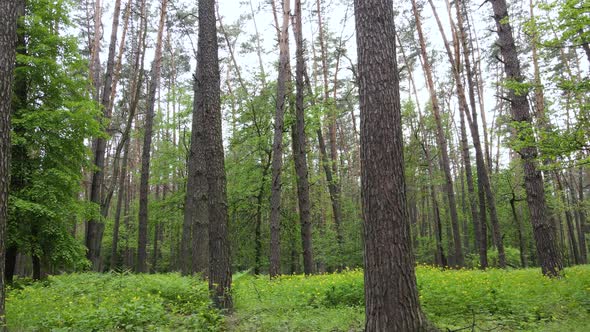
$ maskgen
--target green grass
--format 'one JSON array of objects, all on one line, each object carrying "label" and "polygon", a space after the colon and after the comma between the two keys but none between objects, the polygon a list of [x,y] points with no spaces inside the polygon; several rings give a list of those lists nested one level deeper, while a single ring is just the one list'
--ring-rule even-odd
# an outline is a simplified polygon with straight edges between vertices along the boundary
[{"label": "green grass", "polygon": [[[222,316],[210,307],[205,283],[194,278],[182,277],[176,274],[150,275],[77,274],[52,277],[47,281],[18,287],[9,291],[7,303],[7,317],[10,331],[102,331],[106,330],[205,331],[362,331],[364,318],[363,279],[362,271],[355,270],[337,274],[329,274],[306,277],[298,275],[286,276],[270,281],[265,277],[255,277],[248,275],[236,275],[234,279],[235,312],[223,321]],[[498,331],[590,331],[590,266],[580,266],[566,269],[563,279],[551,280],[541,276],[539,269],[513,270],[489,270],[485,272],[474,270],[441,270],[425,266],[418,266],[417,273],[421,304],[428,317],[442,330],[463,328],[475,323],[478,332],[483,329]]]}]

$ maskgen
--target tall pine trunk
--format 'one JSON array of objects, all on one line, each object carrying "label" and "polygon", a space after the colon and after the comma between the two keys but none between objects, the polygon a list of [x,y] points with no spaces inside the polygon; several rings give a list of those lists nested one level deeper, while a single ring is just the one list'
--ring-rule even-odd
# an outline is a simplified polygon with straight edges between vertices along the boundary
[{"label": "tall pine trunk", "polygon": [[391,0],[354,0],[355,10],[361,120],[361,175],[362,205],[364,221],[365,251],[364,255],[366,331],[418,331],[433,330],[419,307],[413,255],[411,246],[410,225],[406,207],[401,114],[398,70],[396,56],[393,4]]},{"label": "tall pine trunk", "polygon": [[218,308],[227,309],[232,309],[231,285],[232,277],[231,273],[229,232],[228,227],[228,209],[222,127],[219,66],[217,32],[214,0],[200,1],[199,8],[199,36],[198,51],[199,55],[197,73],[197,87],[198,93],[195,97],[202,106],[205,120],[205,132],[208,140],[205,158],[207,162],[207,174],[209,210],[209,289],[213,296],[213,302]]},{"label": "tall pine trunk", "polygon": [[[508,99],[510,103],[513,120],[519,124],[515,129],[519,147],[517,151],[523,161],[524,175],[524,181],[532,226],[537,249],[537,255],[544,275],[555,277],[559,275],[563,267],[561,258],[557,247],[555,226],[548,215],[545,197],[543,176],[538,168],[538,154],[535,137],[532,133],[532,120],[528,101],[526,93],[517,93],[514,88],[508,88]],[[507,81],[513,84],[523,83],[524,79],[521,73],[520,64],[511,25],[505,0],[489,0],[492,5],[497,32],[499,38],[497,42],[502,56]]]},{"label": "tall pine trunk", "polygon": [[271,278],[281,274],[280,235],[281,185],[281,174],[283,162],[283,140],[284,120],[285,106],[288,92],[289,70],[289,46],[288,35],[290,4],[290,0],[283,0],[283,18],[279,41],[279,47],[280,51],[279,60],[279,66],[274,127],[272,165],[271,202],[270,229],[271,236],[270,251],[270,264],[269,273]]},{"label": "tall pine trunk", "polygon": [[448,201],[451,220],[453,243],[454,247],[451,264],[461,266],[465,263],[464,262],[457,209],[453,183],[453,178],[451,172],[447,141],[442,123],[440,111],[440,107],[433,79],[431,65],[427,55],[426,44],[422,28],[420,15],[415,0],[412,0],[413,9],[421,52],[424,70],[426,76],[427,84],[430,95],[431,104],[437,130],[436,136],[441,156],[440,163],[445,176],[444,188]]},{"label": "tall pine trunk", "polygon": [[8,219],[8,198],[10,162],[9,158],[11,145],[10,135],[11,129],[12,93],[16,55],[17,35],[17,8],[19,5],[18,1],[8,0],[0,0],[0,12],[2,12],[3,18],[0,22],[0,325],[5,326],[5,281],[4,277],[5,269],[6,230]]},{"label": "tall pine trunk", "polygon": [[296,49],[296,122],[292,131],[293,137],[293,150],[297,179],[297,186],[302,245],[303,251],[304,273],[308,275],[313,273],[314,264],[313,259],[312,236],[312,226],[310,218],[310,208],[309,187],[307,157],[307,140],[305,130],[304,88],[304,68],[305,64],[304,59],[301,0],[295,0],[295,22],[294,26]]},{"label": "tall pine trunk", "polygon": [[144,273],[148,272],[147,265],[148,204],[149,181],[150,171],[150,156],[152,141],[153,123],[156,98],[156,93],[160,80],[162,53],[162,41],[167,9],[167,0],[162,0],[159,25],[155,49],[155,56],[152,63],[151,74],[148,93],[147,108],[145,116],[143,146],[141,160],[141,171],[139,197],[138,245],[136,270],[140,273]]}]

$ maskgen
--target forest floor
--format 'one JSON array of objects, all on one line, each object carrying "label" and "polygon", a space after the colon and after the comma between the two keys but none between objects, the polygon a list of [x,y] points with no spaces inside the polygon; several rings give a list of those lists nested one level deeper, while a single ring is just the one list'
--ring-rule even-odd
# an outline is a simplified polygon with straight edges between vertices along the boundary
[{"label": "forest floor", "polygon": [[[352,270],[337,274],[326,274],[309,277],[298,275],[285,276],[271,281],[266,278],[237,273],[234,277],[234,293],[235,311],[227,317],[209,307],[206,284],[197,279],[173,274],[138,275],[128,274],[74,274],[51,277],[45,281],[33,283],[27,280],[20,280],[10,287],[7,296],[7,320],[10,331],[111,331],[115,330],[158,331],[362,331],[364,318],[362,270]],[[421,304],[428,317],[442,330],[497,331],[590,331],[590,265],[566,268],[563,279],[551,280],[540,275],[539,269],[510,270],[445,270],[418,265],[417,276]]]}]

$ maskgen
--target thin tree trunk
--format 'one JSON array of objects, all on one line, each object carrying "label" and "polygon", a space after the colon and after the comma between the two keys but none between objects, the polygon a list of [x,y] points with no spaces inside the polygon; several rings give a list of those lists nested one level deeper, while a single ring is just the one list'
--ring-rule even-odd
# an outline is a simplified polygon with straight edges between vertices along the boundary
[{"label": "thin tree trunk", "polygon": [[572,259],[575,265],[580,264],[580,259],[579,248],[576,239],[576,231],[574,225],[574,221],[572,217],[569,205],[567,200],[562,181],[562,176],[557,170],[554,174],[556,180],[557,192],[562,203],[564,211],[568,233],[568,241]]},{"label": "thin tree trunk", "polygon": [[[584,187],[583,168],[580,166],[578,176],[578,191],[577,189],[578,196],[579,222],[578,229],[578,233],[580,249],[581,256],[582,260],[582,264],[587,264],[588,259],[587,256],[587,244],[585,236],[586,231],[586,215],[584,207]],[[575,190],[572,190],[572,196],[575,196]],[[572,187],[575,183],[572,179]]]},{"label": "thin tree trunk", "polygon": [[114,269],[119,261],[118,247],[119,237],[120,222],[123,202],[124,198],[128,194],[125,188],[125,184],[127,180],[128,164],[130,144],[130,140],[126,140],[124,147],[123,162],[121,168],[121,174],[119,180],[119,190],[117,199],[117,203],[114,221],[112,243],[112,248],[111,253],[110,264],[109,269]]},{"label": "thin tree trunk", "polygon": [[299,213],[301,228],[301,238],[303,251],[304,271],[306,275],[312,274],[314,265],[313,258],[312,235],[312,226],[310,218],[310,208],[309,187],[307,157],[307,139],[305,131],[304,88],[304,66],[305,68],[303,43],[302,22],[301,0],[296,0],[295,5],[294,28],[296,48],[296,122],[292,130],[293,140],[293,151],[295,162],[295,166],[297,177],[297,185]]},{"label": "thin tree trunk", "polygon": [[[93,143],[94,151],[94,160],[95,170],[92,176],[90,191],[90,201],[95,204],[100,208],[102,204],[102,195],[101,195],[104,179],[105,155],[106,139],[98,136]],[[99,57],[100,53],[101,18],[102,10],[100,0],[96,0],[94,12],[94,37],[91,50],[90,69],[91,78],[93,82],[95,101],[100,102],[99,92],[100,90],[100,61]],[[104,228],[104,224],[95,218],[91,218],[86,224],[86,237],[85,242],[88,249],[87,253],[87,257],[91,262],[93,270],[98,271],[100,263],[101,235]],[[104,116],[106,110],[103,109]]]},{"label": "thin tree trunk", "polygon": [[279,62],[279,71],[277,88],[276,109],[274,127],[273,147],[272,170],[271,199],[271,207],[270,226],[271,230],[270,267],[269,273],[271,278],[281,275],[280,241],[280,220],[281,198],[281,172],[283,161],[283,141],[284,119],[285,106],[288,92],[289,70],[289,46],[288,35],[290,4],[290,0],[283,0],[283,19],[279,42],[280,55]]},{"label": "thin tree trunk", "polygon": [[[532,225],[537,248],[537,253],[543,274],[552,277],[558,276],[563,268],[561,258],[556,245],[556,234],[554,226],[549,218],[545,199],[543,178],[537,164],[538,153],[534,136],[532,132],[532,122],[529,104],[525,93],[517,94],[514,89],[508,89],[508,96],[511,106],[513,121],[520,123],[517,129],[517,137],[526,137],[526,141],[520,140],[523,147],[517,150],[523,162],[524,172],[524,182]],[[512,32],[505,0],[488,0],[492,5],[499,39],[497,43],[500,48],[507,80],[520,84],[524,79],[521,73],[517,50]]]},{"label": "thin tree trunk", "polygon": [[440,163],[445,175],[445,182],[444,187],[448,200],[451,219],[451,223],[453,234],[453,241],[454,247],[453,256],[453,264],[461,267],[464,263],[458,216],[456,205],[456,200],[454,192],[453,180],[450,168],[450,162],[448,152],[447,140],[442,125],[439,102],[436,93],[436,88],[434,84],[430,62],[428,58],[424,36],[422,31],[421,20],[415,0],[412,0],[413,11],[416,22],[416,27],[420,44],[421,54],[428,87],[430,94],[431,103],[437,129],[437,141],[441,155],[441,159]]},{"label": "thin tree trunk", "polygon": [[[502,268],[506,266],[505,252],[496,207],[496,203],[494,195],[492,191],[488,170],[484,157],[484,151],[481,145],[478,122],[475,94],[475,90],[476,84],[473,79],[473,75],[470,60],[470,52],[459,3],[456,4],[459,33],[463,55],[468,85],[469,98],[471,110],[471,116],[468,111],[465,113],[468,121],[476,154],[476,166],[478,181],[478,186],[480,205],[481,231],[482,247],[487,245],[487,225],[485,211],[486,202],[489,210],[493,241],[498,251],[499,257],[499,264]],[[487,259],[484,265],[481,261],[481,268],[487,267]],[[483,255],[484,248],[480,248],[481,252],[480,256]]]},{"label": "thin tree trunk", "polygon": [[524,231],[522,222],[519,217],[516,208],[516,204],[517,200],[513,187],[512,189],[510,203],[512,215],[517,228],[517,233],[518,237],[521,265],[522,268],[526,268],[528,265],[526,253],[526,247],[524,239]]},{"label": "thin tree trunk", "polygon": [[152,64],[151,75],[148,94],[147,107],[145,118],[143,147],[141,161],[141,168],[139,208],[137,266],[136,270],[140,273],[144,273],[148,272],[147,265],[148,205],[148,199],[150,168],[150,153],[152,142],[153,121],[156,98],[156,92],[159,85],[161,69],[162,51],[162,43],[168,0],[162,0],[159,27],[156,41],[155,52],[155,56]]},{"label": "thin tree trunk", "polygon": [[[465,117],[468,111],[468,107],[463,82],[461,75],[462,71],[461,55],[459,51],[459,45],[456,31],[449,9],[449,16],[453,33],[453,39],[455,47],[454,56],[448,42],[433,2],[429,0],[432,9],[448,55],[454,77],[459,103],[461,146],[462,158],[465,166],[465,170],[469,195],[470,209],[474,230],[475,247],[478,251],[480,256],[480,265],[483,269],[488,266],[487,257],[487,241],[482,240],[482,224],[481,220],[483,220],[483,227],[485,227],[485,199],[482,192],[479,197],[480,201],[481,213],[478,217],[476,196],[475,195],[473,175],[470,155],[466,132]],[[483,234],[488,233],[484,231]]]}]

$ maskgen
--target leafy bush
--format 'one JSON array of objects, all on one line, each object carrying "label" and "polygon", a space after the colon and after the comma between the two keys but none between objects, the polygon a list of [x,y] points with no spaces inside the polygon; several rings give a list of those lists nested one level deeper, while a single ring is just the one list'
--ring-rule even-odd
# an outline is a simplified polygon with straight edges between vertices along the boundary
[{"label": "leafy bush", "polygon": [[26,285],[10,289],[7,298],[7,322],[10,330],[106,331],[121,330],[153,331],[165,329],[174,330],[218,330],[222,322],[221,315],[210,307],[207,285],[196,278],[182,277],[176,274],[156,275],[90,274],[73,274],[51,277],[45,282]]}]

